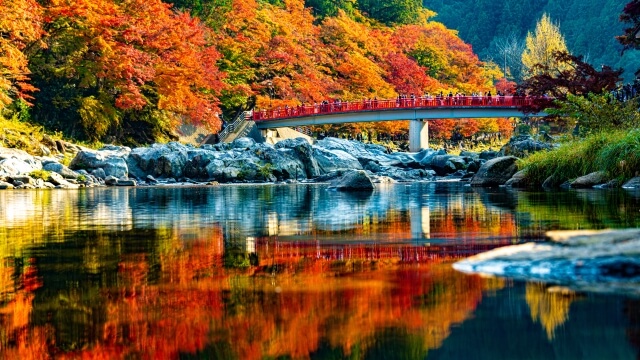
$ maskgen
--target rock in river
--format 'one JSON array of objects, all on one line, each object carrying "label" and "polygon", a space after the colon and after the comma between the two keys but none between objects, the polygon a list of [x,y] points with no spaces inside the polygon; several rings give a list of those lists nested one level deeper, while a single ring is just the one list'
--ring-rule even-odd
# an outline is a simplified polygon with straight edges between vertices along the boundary
[{"label": "rock in river", "polygon": [[542,243],[532,243],[503,247],[465,259],[454,264],[454,268],[463,272],[495,275],[530,281],[539,281],[564,285],[573,290],[581,291],[610,292],[640,295],[640,229],[626,229],[628,230],[576,231],[548,231],[547,236],[553,241]]}]

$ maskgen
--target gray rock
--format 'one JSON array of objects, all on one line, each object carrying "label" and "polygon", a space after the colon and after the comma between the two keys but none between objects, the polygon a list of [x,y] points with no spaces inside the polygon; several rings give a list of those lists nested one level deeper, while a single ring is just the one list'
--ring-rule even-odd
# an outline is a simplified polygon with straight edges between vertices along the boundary
[{"label": "gray rock", "polygon": [[343,176],[333,181],[330,187],[340,191],[372,191],[375,187],[373,183],[365,171],[361,170],[351,170],[344,173]]},{"label": "gray rock", "polygon": [[571,188],[591,188],[596,185],[605,183],[607,181],[607,177],[606,173],[602,171],[597,171],[599,172],[595,172],[576,178],[571,184]]},{"label": "gray rock", "polygon": [[454,268],[462,272],[491,274],[529,281],[539,281],[563,285],[577,291],[587,291],[625,293],[632,293],[636,296],[640,295],[638,284],[640,280],[640,229],[627,229],[626,230],[580,231],[558,231],[548,232],[547,236],[554,242],[524,244],[504,247],[467,258],[454,264]]},{"label": "gray rock", "polygon": [[0,190],[8,189],[12,189],[15,187],[11,184],[3,181],[0,181]]},{"label": "gray rock", "polygon": [[41,162],[30,156],[26,157],[11,157],[0,160],[0,176],[20,175],[24,174],[28,174],[34,171],[43,169],[42,168]]},{"label": "gray rock", "polygon": [[553,146],[547,143],[541,142],[535,140],[529,136],[519,136],[511,138],[509,142],[501,149],[501,153],[505,155],[509,155],[519,157],[521,158],[538,151],[544,150],[548,150],[553,148]]},{"label": "gray rock", "polygon": [[449,160],[455,156],[451,155],[436,155],[431,158],[429,165],[439,176],[445,176],[449,174],[454,173],[457,169],[455,164]]},{"label": "gray rock", "polygon": [[515,188],[525,188],[530,186],[530,184],[529,179],[528,179],[524,170],[521,170],[517,172],[505,183],[505,186],[509,186]]},{"label": "gray rock", "polygon": [[556,174],[550,176],[542,183],[542,187],[545,189],[554,189],[559,188],[565,183],[569,184],[567,178]]},{"label": "gray rock", "polygon": [[107,176],[105,172],[102,168],[98,168],[91,171],[91,175],[97,178],[101,179],[105,179]]},{"label": "gray rock", "polygon": [[622,187],[624,189],[640,189],[640,177],[634,177],[623,184]]},{"label": "gray rock", "polygon": [[482,160],[477,159],[468,163],[467,170],[469,172],[477,173],[477,172],[480,168],[482,166],[483,162]]},{"label": "gray rock", "polygon": [[321,173],[325,174],[342,169],[353,169],[360,170],[364,168],[356,158],[342,150],[328,150],[323,148],[313,147],[313,154],[316,160]]},{"label": "gray rock", "polygon": [[608,181],[605,183],[593,186],[595,187],[593,188],[600,189],[610,189],[619,188],[620,186],[620,181],[617,179],[613,179],[609,181]]},{"label": "gray rock", "polygon": [[495,158],[501,156],[501,153],[497,151],[489,150],[485,151],[482,151],[478,156],[480,159],[485,160],[490,160]]},{"label": "gray rock", "polygon": [[55,172],[63,176],[64,178],[69,179],[76,179],[79,175],[80,174],[70,169],[66,166],[57,162],[48,162],[43,165],[43,169],[47,171],[54,172]]},{"label": "gray rock", "polygon": [[276,149],[289,149],[293,150],[296,156],[301,162],[307,178],[313,178],[319,176],[321,173],[314,155],[314,150],[307,140],[303,138],[296,138],[294,139],[286,139],[278,142],[275,146]]},{"label": "gray rock", "polygon": [[63,176],[57,173],[53,172],[52,172],[49,177],[49,182],[56,186],[57,187],[62,188],[66,188],[75,189],[79,188],[79,185],[75,184],[72,183],[63,178]]},{"label": "gray rock", "polygon": [[235,139],[231,144],[231,148],[236,149],[248,149],[255,145],[255,141],[251,138],[246,137],[242,137],[242,138]]},{"label": "gray rock", "polygon": [[105,184],[109,186],[114,186],[117,184],[118,180],[119,179],[114,176],[108,176],[103,180],[105,180]]},{"label": "gray rock", "polygon": [[118,179],[115,185],[118,186],[137,186],[137,182],[133,179]]},{"label": "gray rock", "polygon": [[486,187],[498,186],[506,183],[517,171],[516,162],[517,158],[512,156],[506,156],[492,159],[483,164],[471,181],[471,186]]},{"label": "gray rock", "polygon": [[12,182],[15,186],[19,186],[18,185],[17,183],[24,184],[32,184],[34,183],[34,179],[29,176],[25,175],[17,175],[15,176],[8,176],[7,179],[11,184]]},{"label": "gray rock", "polygon": [[79,151],[68,167],[73,170],[78,170],[83,169],[89,172],[96,169],[101,169],[105,171],[106,176],[123,177],[128,177],[128,167],[125,158],[129,153],[128,148],[120,147],[113,150],[109,149],[96,151],[90,150],[85,150]]}]

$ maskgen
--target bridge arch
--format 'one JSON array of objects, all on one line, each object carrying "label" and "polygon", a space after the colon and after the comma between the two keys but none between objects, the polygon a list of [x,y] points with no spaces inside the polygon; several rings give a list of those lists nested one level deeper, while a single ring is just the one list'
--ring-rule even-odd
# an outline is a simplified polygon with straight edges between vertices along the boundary
[{"label": "bridge arch", "polygon": [[[519,117],[528,116],[520,110],[525,106],[531,106],[538,102],[550,102],[550,98],[538,98],[518,96],[456,96],[458,97],[405,99],[391,100],[370,100],[351,102],[339,102],[266,110],[255,110],[252,115],[257,127],[262,130],[284,127],[306,126],[347,123],[410,120],[409,137],[410,151],[415,152],[428,147],[428,121],[439,119],[490,118]],[[545,113],[539,113],[534,116],[545,116]]]}]

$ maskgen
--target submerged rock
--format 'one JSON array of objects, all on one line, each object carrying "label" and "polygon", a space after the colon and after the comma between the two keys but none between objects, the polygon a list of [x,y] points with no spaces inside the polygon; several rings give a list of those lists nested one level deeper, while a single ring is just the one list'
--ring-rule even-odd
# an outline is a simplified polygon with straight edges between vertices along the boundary
[{"label": "submerged rock", "polygon": [[480,168],[475,176],[471,179],[471,186],[488,187],[503,185],[517,172],[516,162],[517,158],[512,156],[506,156],[504,157],[494,158],[484,163]]},{"label": "submerged rock", "polygon": [[594,172],[577,178],[571,183],[571,188],[591,188],[597,185],[605,183],[607,180],[607,174],[603,171]]},{"label": "submerged rock", "polygon": [[640,296],[640,229],[629,229],[625,230],[581,231],[553,231],[546,234],[552,242],[532,243],[503,247],[462,260],[452,266],[457,270],[469,273],[479,273],[513,278],[522,280],[547,282],[565,285],[575,290],[586,291],[632,293]]},{"label": "submerged rock", "polygon": [[339,178],[335,179],[332,183],[330,187],[340,191],[372,191],[375,187],[372,181],[368,176],[365,171],[361,170],[351,170],[346,172]]}]

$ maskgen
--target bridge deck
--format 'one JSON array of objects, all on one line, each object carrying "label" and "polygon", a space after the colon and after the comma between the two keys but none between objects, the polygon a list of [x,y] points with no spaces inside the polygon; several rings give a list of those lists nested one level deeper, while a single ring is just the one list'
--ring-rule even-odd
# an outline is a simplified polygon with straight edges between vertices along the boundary
[{"label": "bridge deck", "polygon": [[254,111],[252,117],[259,128],[266,128],[284,126],[316,125],[338,123],[401,120],[464,118],[522,117],[526,115],[520,110],[523,106],[529,106],[535,103],[544,101],[548,102],[552,99],[515,96],[456,96],[440,98],[409,98],[393,100],[379,100],[373,99],[354,102],[344,102],[336,101],[332,103],[319,104],[307,106],[288,107],[268,110]]}]

